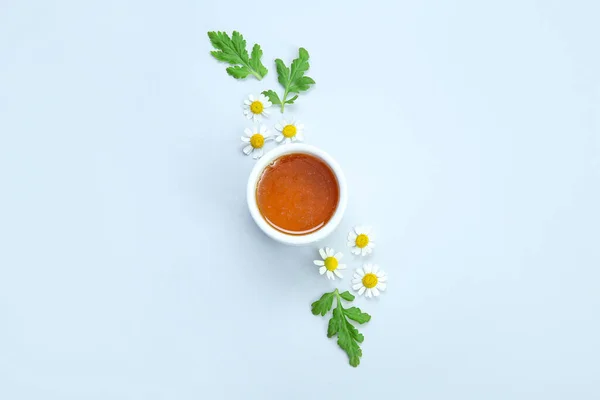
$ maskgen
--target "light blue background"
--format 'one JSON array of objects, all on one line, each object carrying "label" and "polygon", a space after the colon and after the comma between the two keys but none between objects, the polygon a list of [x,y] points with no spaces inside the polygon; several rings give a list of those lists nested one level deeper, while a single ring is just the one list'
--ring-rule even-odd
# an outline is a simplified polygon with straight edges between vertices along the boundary
[{"label": "light blue background", "polygon": [[[600,26],[600,4],[596,1],[303,1],[0,1],[0,398],[4,400],[39,399],[436,399],[600,399]],[[245,206],[245,183],[254,161],[242,155],[239,137],[247,124],[240,107],[244,96],[277,86],[273,58],[293,59],[300,45],[310,50],[312,76],[318,85],[288,110],[305,124],[307,142],[323,148],[340,161],[349,181],[349,208],[341,227],[325,244],[344,249],[346,232],[355,223],[372,223],[380,239],[372,259],[390,274],[389,288],[379,301],[356,300],[374,319],[365,326],[362,365],[353,370],[333,340],[325,338],[327,319],[311,316],[309,304],[335,285],[319,276],[312,264],[316,247],[289,248],[270,241],[254,226]],[[234,81],[209,54],[208,30],[236,30],[263,46],[270,73],[263,81]],[[336,286],[349,288],[348,278]]]}]

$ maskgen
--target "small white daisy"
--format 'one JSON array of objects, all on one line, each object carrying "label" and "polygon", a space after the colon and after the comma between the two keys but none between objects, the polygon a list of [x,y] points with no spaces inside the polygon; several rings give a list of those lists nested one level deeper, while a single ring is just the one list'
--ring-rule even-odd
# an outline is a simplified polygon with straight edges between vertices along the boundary
[{"label": "small white daisy", "polygon": [[252,119],[255,123],[259,118],[259,116],[268,117],[269,113],[267,109],[273,105],[262,93],[256,99],[254,95],[249,95],[248,98],[244,102],[244,114],[248,119]]},{"label": "small white daisy", "polygon": [[358,295],[363,295],[365,292],[365,297],[370,298],[373,296],[378,297],[381,291],[386,291],[386,286],[387,276],[385,272],[379,268],[379,266],[375,264],[365,264],[362,268],[355,269],[354,278],[352,281],[352,290],[358,291]]},{"label": "small white daisy", "polygon": [[274,126],[281,133],[276,136],[275,140],[279,143],[287,143],[304,140],[303,129],[304,131],[304,125],[293,121],[282,120]]},{"label": "small white daisy", "polygon": [[336,275],[340,279],[343,277],[339,270],[347,269],[345,264],[340,264],[339,261],[342,258],[343,254],[339,252],[337,253],[332,249],[327,247],[323,249],[319,249],[319,252],[323,260],[315,260],[314,264],[320,267],[318,272],[322,275],[326,273],[327,278],[334,280]]},{"label": "small white daisy", "polygon": [[371,227],[356,226],[348,235],[348,241],[347,245],[351,248],[351,252],[356,255],[360,255],[364,256],[370,254],[375,246],[374,240],[374,236],[371,232]]},{"label": "small white daisy", "polygon": [[247,128],[244,130],[245,136],[241,136],[241,140],[246,144],[242,151],[245,155],[253,154],[253,158],[257,159],[263,156],[263,147],[265,142],[272,139],[272,137],[269,132],[265,125],[261,125],[260,128],[256,126],[252,129]]}]

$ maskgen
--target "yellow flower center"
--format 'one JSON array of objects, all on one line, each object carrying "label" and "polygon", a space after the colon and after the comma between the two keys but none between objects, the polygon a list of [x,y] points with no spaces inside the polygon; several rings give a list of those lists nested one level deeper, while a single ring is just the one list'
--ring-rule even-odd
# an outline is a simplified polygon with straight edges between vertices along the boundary
[{"label": "yellow flower center", "polygon": [[264,107],[262,103],[260,101],[256,100],[250,104],[250,108],[251,112],[255,114],[259,114],[263,112]]},{"label": "yellow flower center", "polygon": [[366,273],[362,279],[362,282],[365,287],[370,289],[375,287],[378,283],[378,279],[376,275],[372,273]]},{"label": "yellow flower center", "polygon": [[291,138],[295,136],[297,132],[297,130],[295,126],[293,125],[287,125],[283,128],[282,132],[283,136],[287,138]]},{"label": "yellow flower center", "polygon": [[250,143],[253,148],[262,148],[264,144],[264,136],[259,133],[255,133],[250,139]]},{"label": "yellow flower center", "polygon": [[368,236],[364,234],[359,234],[361,235],[358,235],[355,241],[356,246],[360,248],[364,248],[365,247],[369,244],[369,240]]},{"label": "yellow flower center", "polygon": [[325,262],[325,266],[327,270],[332,271],[336,270],[338,267],[338,260],[334,257],[327,257],[324,262]]}]

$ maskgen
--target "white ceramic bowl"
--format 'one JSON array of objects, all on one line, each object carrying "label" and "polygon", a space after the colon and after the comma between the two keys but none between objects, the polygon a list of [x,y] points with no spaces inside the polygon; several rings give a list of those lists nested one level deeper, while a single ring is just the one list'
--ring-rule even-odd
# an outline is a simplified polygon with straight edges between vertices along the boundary
[{"label": "white ceramic bowl", "polygon": [[[345,177],[338,163],[327,153],[311,145],[295,143],[282,145],[268,152],[260,159],[256,163],[249,177],[247,187],[247,201],[250,212],[254,220],[261,230],[270,237],[282,243],[293,245],[302,245],[312,243],[323,239],[329,235],[334,231],[341,221],[347,205],[347,189]],[[338,205],[331,219],[320,229],[312,233],[305,235],[291,235],[278,231],[266,222],[259,210],[256,199],[256,190],[258,181],[266,167],[271,164],[274,160],[285,154],[301,153],[311,155],[320,159],[330,167],[338,181],[339,189],[339,200]]]}]

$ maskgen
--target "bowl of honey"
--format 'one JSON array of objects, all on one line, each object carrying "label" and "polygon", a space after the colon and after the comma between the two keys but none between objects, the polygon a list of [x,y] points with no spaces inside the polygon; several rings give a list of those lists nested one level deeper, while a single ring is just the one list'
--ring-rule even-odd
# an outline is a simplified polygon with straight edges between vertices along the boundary
[{"label": "bowl of honey", "polygon": [[327,153],[311,145],[293,143],[280,146],[266,153],[255,165],[249,177],[247,189],[247,202],[252,217],[261,230],[270,237],[285,244],[300,245],[312,243],[323,239],[333,232],[340,223],[347,205],[347,188],[343,173],[337,162]]}]

